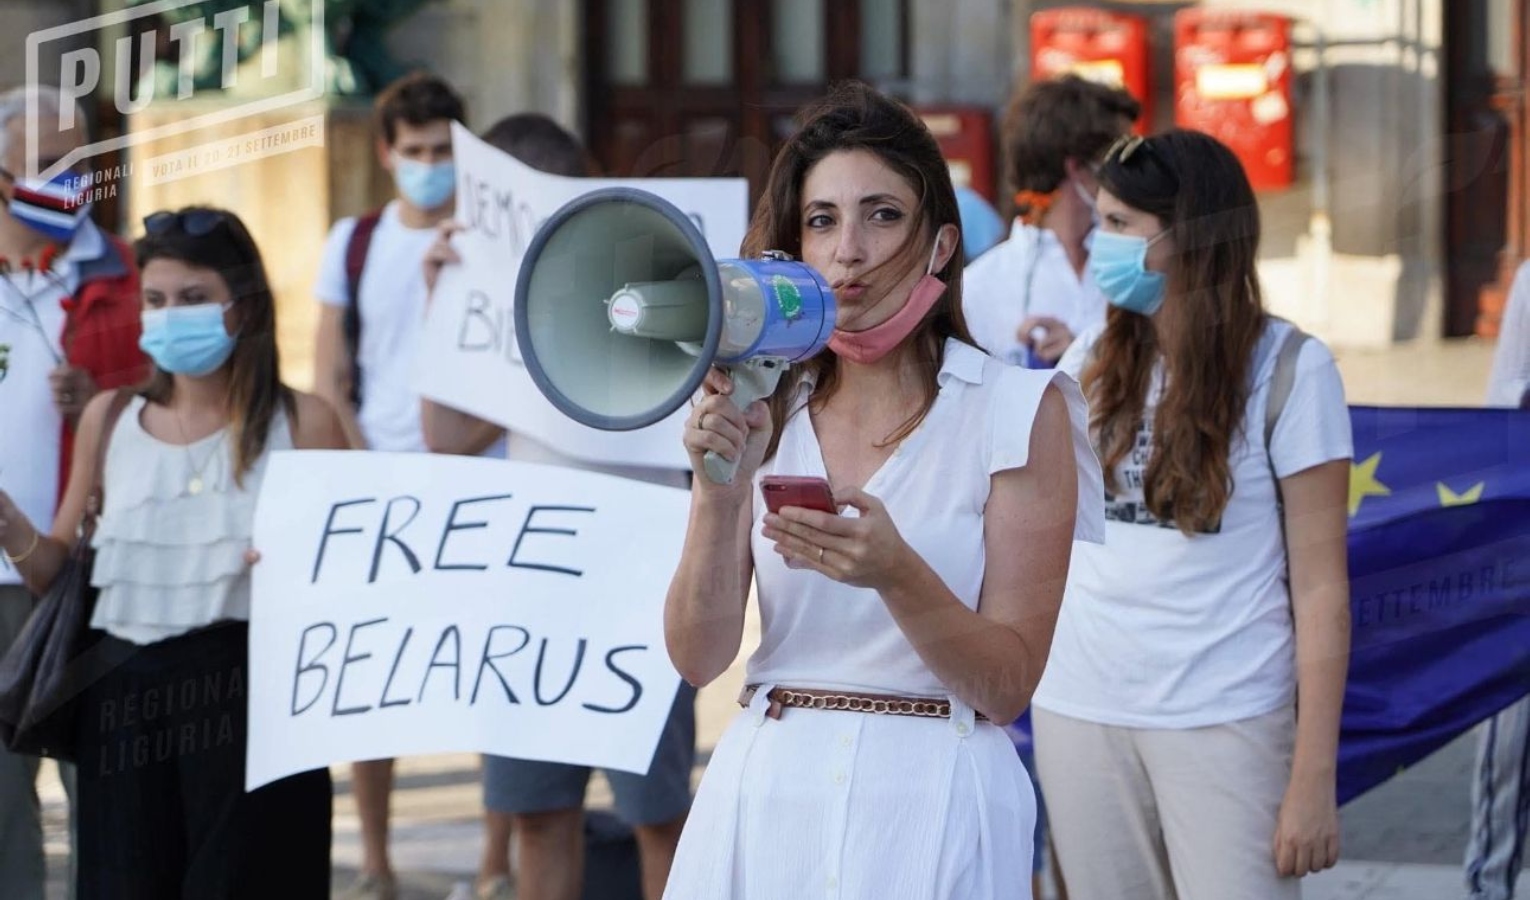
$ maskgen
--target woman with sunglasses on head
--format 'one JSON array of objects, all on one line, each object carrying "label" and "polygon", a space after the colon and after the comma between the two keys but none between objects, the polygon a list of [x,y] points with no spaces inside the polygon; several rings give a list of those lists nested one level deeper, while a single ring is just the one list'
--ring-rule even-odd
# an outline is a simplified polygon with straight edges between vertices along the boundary
[{"label": "woman with sunglasses on head", "polygon": [[1346,509],[1352,441],[1340,376],[1326,346],[1265,313],[1255,264],[1261,224],[1255,198],[1237,158],[1219,142],[1195,131],[1118,142],[1098,174],[1100,220],[1088,265],[1112,306],[1104,325],[1081,336],[1059,365],[1080,376],[1091,407],[1093,439],[1106,473],[1106,543],[1076,548],[1054,646],[1033,712],[1039,770],[1069,891],[1078,900],[1258,900],[1299,897],[1299,877],[1334,865],[1339,854],[1336,797],[1337,742],[1349,646]]},{"label": "woman with sunglasses on head", "polygon": [[[87,688],[79,711],[78,899],[328,897],[331,784],[326,770],[304,773],[244,793],[250,545],[255,501],[270,452],[285,449],[341,449],[347,446],[336,415],[322,400],[289,390],[279,378],[274,302],[258,249],[242,222],[230,212],[197,207],[151,215],[135,252],[142,276],[143,346],[156,368],[137,395],[102,393],[83,412],[69,485],[50,534],[40,533],[0,493],[0,541],[33,591],[43,593],[60,571],[98,477],[105,499],[93,540],[97,553],[91,579],[100,591],[91,625],[106,632],[96,652],[118,663]],[[109,434],[103,471],[97,472],[99,448]]]},{"label": "woman with sunglasses on head", "polygon": [[[714,751],[681,839],[666,894],[672,900],[821,897],[990,899],[1029,896],[1034,800],[1029,780],[1001,727],[1024,711],[1046,658],[1074,538],[1099,539],[1099,472],[1087,444],[1082,398],[1072,378],[1005,366],[973,346],[962,318],[958,207],[947,167],[930,132],[906,108],[863,85],[851,83],[803,112],[802,126],[780,151],[745,242],[746,255],[781,249],[818,269],[833,287],[839,310],[829,350],[785,374],[771,399],[737,409],[716,376],[693,411],[683,440],[698,472],[709,450],[740,464],[732,485],[697,476],[683,554],[666,603],[666,636],[671,659],[689,683],[706,685],[730,666],[740,646],[751,577],[761,606],[761,644],[748,661],[746,706]],[[792,507],[769,513],[755,477],[769,474],[825,477],[841,514]]]}]

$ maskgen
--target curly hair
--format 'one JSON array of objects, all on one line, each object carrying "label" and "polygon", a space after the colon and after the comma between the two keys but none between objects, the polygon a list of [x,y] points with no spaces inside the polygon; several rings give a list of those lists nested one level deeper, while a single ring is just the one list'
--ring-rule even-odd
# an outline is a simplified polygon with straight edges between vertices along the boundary
[{"label": "curly hair", "polygon": [[1127,91],[1069,75],[1057,79],[1037,81],[1013,96],[1004,114],[1003,129],[1006,173],[1010,191],[1048,194],[1057,190],[1067,176],[1065,161],[1071,158],[1084,165],[1099,159],[1118,137],[1140,116],[1141,106]]}]

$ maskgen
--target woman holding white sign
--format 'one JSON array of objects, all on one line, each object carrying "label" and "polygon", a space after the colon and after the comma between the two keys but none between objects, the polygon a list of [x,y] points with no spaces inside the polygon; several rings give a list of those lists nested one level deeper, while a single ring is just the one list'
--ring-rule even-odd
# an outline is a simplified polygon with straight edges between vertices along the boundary
[{"label": "woman holding white sign", "polygon": [[[958,208],[947,167],[931,134],[906,108],[863,85],[849,85],[815,106],[778,156],[744,251],[785,250],[819,269],[834,287],[840,311],[831,349],[788,376],[770,401],[738,410],[718,377],[693,412],[684,442],[697,467],[708,450],[739,460],[741,476],[731,487],[696,478],[686,547],[666,605],[670,656],[685,679],[700,686],[721,675],[739,651],[751,575],[757,581],[763,640],[748,662],[747,712],[733,723],[712,757],[684,833],[666,895],[671,898],[844,896],[997,898],[1023,896],[1030,881],[1035,806],[1031,784],[1002,728],[1025,709],[1045,663],[1075,539],[1098,540],[1103,531],[1100,471],[1088,446],[1084,400],[1071,377],[1004,366],[973,346],[961,313]],[[826,478],[841,515],[791,506],[769,514],[757,480],[769,474]]]},{"label": "woman holding white sign", "polygon": [[291,391],[279,379],[274,302],[258,249],[243,224],[231,213],[206,207],[151,214],[136,249],[143,291],[143,346],[156,367],[140,392],[102,392],[84,409],[70,481],[51,533],[41,533],[0,492],[0,543],[33,591],[41,595],[60,572],[95,485],[105,493],[95,537],[92,581],[100,590],[91,625],[106,632],[97,652],[121,662],[85,689],[79,711],[77,898],[328,897],[331,787],[327,770],[302,773],[246,794],[244,787],[251,537],[255,504],[269,452],[286,449],[341,449],[347,446],[336,414],[320,399]]}]

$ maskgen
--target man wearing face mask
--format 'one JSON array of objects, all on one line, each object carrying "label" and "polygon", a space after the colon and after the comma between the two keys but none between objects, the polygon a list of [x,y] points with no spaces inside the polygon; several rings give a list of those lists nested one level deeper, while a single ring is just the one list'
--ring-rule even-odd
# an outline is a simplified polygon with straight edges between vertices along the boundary
[{"label": "man wearing face mask", "polygon": [[[337,410],[353,448],[395,452],[426,452],[420,420],[420,398],[411,385],[414,359],[428,296],[420,265],[434,239],[437,225],[450,218],[454,210],[455,175],[452,161],[451,122],[464,122],[464,103],[442,78],[418,72],[394,82],[377,97],[374,108],[378,161],[394,177],[396,197],[374,214],[337,221],[327,238],[315,291],[322,304],[316,343],[315,390]],[[354,764],[353,785],[364,840],[361,876],[345,895],[356,900],[391,900],[398,895],[388,851],[389,805],[393,776],[392,759]]]},{"label": "man wearing face mask", "polygon": [[419,420],[419,400],[410,387],[412,359],[424,311],[426,291],[419,263],[434,240],[435,226],[454,212],[454,176],[450,123],[465,121],[463,101],[443,79],[417,72],[390,85],[375,99],[374,116],[379,164],[391,174],[396,187],[395,197],[376,213],[336,221],[326,241],[315,291],[322,305],[316,344],[315,390],[339,411],[354,447],[390,451],[425,451]]},{"label": "man wearing face mask", "polygon": [[1016,220],[1009,238],[968,265],[964,280],[964,314],[976,342],[991,354],[1010,363],[1042,368],[1054,365],[1078,333],[1103,321],[1107,303],[1085,266],[1095,225],[1094,195],[1098,187],[1092,169],[1115,140],[1128,131],[1140,113],[1140,104],[1123,90],[1069,76],[1033,84],[1015,97],[1006,113],[1004,129],[1009,182],[1015,189]]},{"label": "man wearing face mask", "polygon": [[[69,470],[75,427],[85,405],[97,391],[137,382],[148,373],[139,345],[139,281],[130,248],[92,224],[80,181],[83,169],[63,171],[47,180],[29,176],[46,172],[85,143],[83,111],[73,108],[75,126],[66,131],[58,128],[66,107],[58,91],[41,86],[0,91],[0,486],[33,522],[51,523]],[[35,779],[39,760],[0,750],[0,884],[7,899],[40,900],[44,895],[45,861]],[[10,646],[26,621],[34,604],[9,556],[0,554],[0,654]],[[27,160],[28,102],[35,108],[37,159]],[[62,771],[68,784],[71,769]]]}]

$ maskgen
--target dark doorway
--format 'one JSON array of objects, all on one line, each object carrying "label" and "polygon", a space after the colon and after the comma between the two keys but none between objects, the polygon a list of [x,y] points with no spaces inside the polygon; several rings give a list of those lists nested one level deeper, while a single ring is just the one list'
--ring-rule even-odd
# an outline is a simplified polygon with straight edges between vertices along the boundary
[{"label": "dark doorway", "polygon": [[1526,174],[1530,159],[1526,143],[1527,102],[1525,26],[1528,0],[1451,0],[1445,4],[1446,110],[1448,155],[1446,185],[1446,336],[1495,335],[1513,275],[1527,254],[1527,213]]},{"label": "dark doorway", "polygon": [[587,130],[593,151],[609,175],[628,177],[743,176],[749,178],[751,200],[759,195],[777,146],[793,131],[792,116],[803,104],[822,95],[829,82],[857,76],[874,83],[903,80],[907,69],[908,15],[905,0],[584,0]]}]

